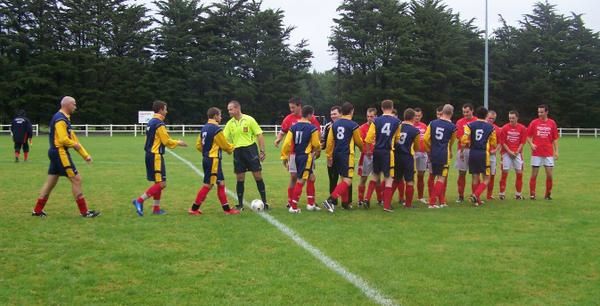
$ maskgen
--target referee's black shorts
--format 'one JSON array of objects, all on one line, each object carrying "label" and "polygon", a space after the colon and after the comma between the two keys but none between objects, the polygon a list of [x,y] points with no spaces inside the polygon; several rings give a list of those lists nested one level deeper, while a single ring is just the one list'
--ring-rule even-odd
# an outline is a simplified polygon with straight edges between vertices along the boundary
[{"label": "referee's black shorts", "polygon": [[255,172],[261,171],[262,169],[259,156],[258,148],[256,144],[253,144],[249,146],[236,148],[233,153],[234,165],[234,171],[236,174],[243,173],[248,171]]}]

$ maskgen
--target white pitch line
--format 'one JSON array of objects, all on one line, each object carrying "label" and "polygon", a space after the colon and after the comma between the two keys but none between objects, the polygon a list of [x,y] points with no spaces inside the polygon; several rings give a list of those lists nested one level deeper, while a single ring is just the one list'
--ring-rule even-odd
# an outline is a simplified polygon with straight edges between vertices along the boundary
[{"label": "white pitch line", "polygon": [[[375,288],[370,286],[363,278],[351,272],[339,263],[326,255],[320,250],[305,240],[292,229],[279,221],[274,217],[267,213],[258,213],[257,215],[261,217],[274,226],[281,232],[290,238],[300,246],[320,261],[327,267],[341,276],[360,290],[369,298],[378,304],[383,305],[398,305],[391,299],[385,296]],[[171,150],[167,149],[167,151],[195,171],[199,176],[204,177],[204,173],[192,163]],[[237,194],[226,188],[226,192],[231,196],[236,198]],[[244,200],[245,207],[250,205]]]}]

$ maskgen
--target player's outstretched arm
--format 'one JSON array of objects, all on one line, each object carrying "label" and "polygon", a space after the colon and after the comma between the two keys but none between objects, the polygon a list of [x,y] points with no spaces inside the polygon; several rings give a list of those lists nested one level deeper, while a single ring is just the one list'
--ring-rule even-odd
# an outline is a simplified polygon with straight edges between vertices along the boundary
[{"label": "player's outstretched arm", "polygon": [[224,133],[220,132],[218,132],[215,136],[215,140],[214,140],[219,148],[220,148],[229,154],[233,153],[234,147],[231,143],[227,142],[226,137],[225,139]]},{"label": "player's outstretched arm", "polygon": [[163,124],[161,126],[157,128],[156,133],[159,137],[160,140],[163,145],[167,147],[172,149],[178,146],[186,147],[187,145],[184,141],[180,140],[175,140],[171,138],[170,137],[166,128]]},{"label": "player's outstretched arm", "polygon": [[[471,130],[468,125],[464,125],[464,130],[463,134],[460,139],[460,144],[464,146],[464,147],[468,147],[470,144],[470,140]],[[455,137],[452,137],[452,139],[455,139]]]},{"label": "player's outstretched arm", "polygon": [[431,127],[432,126],[428,125],[425,132],[423,136],[423,143],[425,148],[424,148],[426,152],[430,152],[431,148]]},{"label": "player's outstretched arm", "polygon": [[[352,136],[355,144],[359,149],[362,152],[364,148],[364,143],[361,136],[360,132],[358,128],[357,128],[353,130],[353,134]],[[374,126],[374,123],[373,125],[370,126]]]}]

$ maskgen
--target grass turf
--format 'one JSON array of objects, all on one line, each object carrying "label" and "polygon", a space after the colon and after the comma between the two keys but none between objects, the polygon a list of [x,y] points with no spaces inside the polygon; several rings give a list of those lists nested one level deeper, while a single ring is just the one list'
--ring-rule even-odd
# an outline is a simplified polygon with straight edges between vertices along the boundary
[{"label": "grass turf", "polygon": [[[61,179],[46,207],[49,217],[45,219],[33,218],[29,214],[46,175],[46,137],[35,138],[29,163],[13,163],[10,137],[1,137],[0,150],[3,154],[0,199],[0,304],[19,304],[318,304],[361,305],[373,303],[356,288],[330,270],[260,217],[248,212],[238,216],[223,216],[213,189],[203,207],[205,214],[198,217],[188,216],[186,212],[201,184],[201,178],[187,166],[170,154],[165,154],[169,183],[162,201],[169,215],[137,217],[129,201],[149,187],[145,179],[143,137],[81,137],[96,162],[89,167],[74,153],[74,160],[83,177],[85,194],[91,208],[101,210],[104,215],[94,220],[80,218],[66,179]],[[273,137],[267,137],[267,161],[263,166],[269,200],[276,208],[270,213],[315,246],[397,302],[404,305],[435,304],[595,304],[600,298],[600,233],[598,204],[600,197],[595,192],[600,167],[593,157],[600,144],[596,139],[561,139],[561,157],[555,168],[554,201],[492,201],[480,208],[454,204],[456,171],[451,171],[448,190],[449,209],[429,210],[419,204],[417,209],[384,213],[378,206],[368,210],[338,211],[333,216],[324,212],[289,214],[285,209],[288,176],[278,159],[278,152],[272,145]],[[323,159],[317,162],[317,201],[326,197],[327,177]],[[192,148],[178,148],[175,152],[200,167],[201,156]],[[225,156],[224,169],[228,188],[235,189],[231,157]],[[246,199],[258,198],[254,181],[248,173],[246,184]],[[514,177],[511,172],[508,185],[508,198],[512,198]],[[543,194],[544,174],[538,178],[538,194]],[[526,192],[529,176],[526,170],[524,185]],[[188,136],[185,140],[192,145],[196,138]]]}]

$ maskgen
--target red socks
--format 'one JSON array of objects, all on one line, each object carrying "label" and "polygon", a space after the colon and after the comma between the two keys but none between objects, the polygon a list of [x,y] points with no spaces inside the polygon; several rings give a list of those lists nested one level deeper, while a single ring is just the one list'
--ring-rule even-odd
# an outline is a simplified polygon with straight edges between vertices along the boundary
[{"label": "red socks", "polygon": [[338,199],[336,198],[342,197],[342,200],[343,202],[345,197],[347,202],[348,195],[347,190],[348,192],[349,185],[345,183],[347,182],[341,181],[336,187],[332,193],[331,196],[333,199]]},{"label": "red socks", "polygon": [[479,198],[482,193],[484,192],[488,185],[483,182],[482,182],[477,185],[477,186],[474,193],[477,198]]},{"label": "red socks", "polygon": [[84,197],[81,197],[77,199],[76,202],[81,214],[83,214],[87,213],[88,210],[86,202]]},{"label": "red socks", "polygon": [[401,203],[403,199],[404,201],[404,194],[405,184],[404,180],[400,180],[397,184],[399,202],[400,201]]},{"label": "red socks", "polygon": [[532,176],[530,179],[529,183],[530,191],[530,195],[535,195],[536,193],[536,177]]},{"label": "red socks", "polygon": [[293,209],[297,209],[297,203],[302,194],[303,184],[297,182],[293,190],[293,195],[292,200],[290,204]]},{"label": "red socks", "polygon": [[489,182],[487,186],[487,198],[490,199],[492,198],[494,186],[495,180],[495,175],[491,175],[490,178]]},{"label": "red socks", "polygon": [[383,191],[385,186],[385,182],[381,182],[381,184],[376,184],[375,188],[377,193],[377,200],[378,202],[382,202],[383,200]]},{"label": "red socks", "polygon": [[359,201],[364,201],[365,185],[359,185],[358,188],[358,197]]},{"label": "red socks", "polygon": [[417,184],[418,198],[421,199],[423,198],[424,192],[424,174],[418,174],[417,177]]},{"label": "red socks", "polygon": [[433,174],[429,174],[427,185],[428,185],[428,191],[430,198],[431,198],[434,192],[434,176]]},{"label": "red socks", "polygon": [[391,202],[393,194],[393,190],[392,187],[385,187],[384,192],[384,209],[391,209]]},{"label": "red socks", "polygon": [[291,202],[293,198],[294,191],[294,187],[288,187],[288,204],[291,204]]},{"label": "red socks", "polygon": [[309,179],[307,182],[306,191],[307,197],[307,201],[309,205],[314,205],[315,203],[315,181],[313,181]]},{"label": "red socks", "polygon": [[205,201],[207,195],[210,190],[210,188],[206,186],[203,186],[198,192],[195,200],[194,203],[195,204],[199,206]]},{"label": "red socks", "polygon": [[435,181],[432,195],[430,195],[430,200],[429,204],[431,205],[435,205],[437,204],[437,200],[439,197],[440,202],[439,202],[441,205],[444,191],[444,183],[439,181]]},{"label": "red socks", "polygon": [[[377,187],[375,186],[377,185],[375,181],[369,181],[369,183],[367,191],[365,200],[368,201],[370,201],[372,196],[373,191],[376,190],[379,192]],[[376,197],[379,199],[379,196]]]},{"label": "red socks", "polygon": [[[154,197],[156,194],[161,193],[162,189],[162,188],[160,185],[160,183],[155,183],[155,184],[148,188],[146,192],[144,193],[149,197],[147,198]],[[140,203],[143,203],[144,201],[145,200],[141,197],[140,197],[136,200]]]},{"label": "red socks", "polygon": [[35,213],[40,213],[44,209],[46,202],[47,204],[48,198],[38,198],[36,202],[36,204],[34,210]]},{"label": "red socks", "polygon": [[405,203],[406,207],[411,207],[412,205],[413,198],[414,194],[414,186],[411,184],[406,184],[406,192],[405,190],[406,201]]},{"label": "red socks", "polygon": [[28,159],[29,152],[24,152],[24,160],[27,161]]},{"label": "red socks", "polygon": [[[516,177],[515,186],[517,193],[521,194],[523,183],[523,173],[516,173]],[[506,182],[505,183],[506,185]]]},{"label": "red socks", "polygon": [[226,196],[225,186],[223,185],[218,185],[217,188],[217,192],[218,198],[222,206],[223,205],[228,204],[227,195]]},{"label": "red socks", "polygon": [[[499,182],[500,193],[504,193],[506,189],[507,178],[508,176],[508,172],[502,172],[500,183]],[[519,175],[518,173],[517,176]]]},{"label": "red socks", "polygon": [[462,175],[459,174],[457,181],[458,189],[458,194],[460,198],[464,197],[464,193],[466,182],[466,176]]}]

